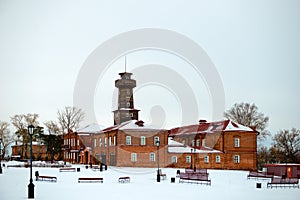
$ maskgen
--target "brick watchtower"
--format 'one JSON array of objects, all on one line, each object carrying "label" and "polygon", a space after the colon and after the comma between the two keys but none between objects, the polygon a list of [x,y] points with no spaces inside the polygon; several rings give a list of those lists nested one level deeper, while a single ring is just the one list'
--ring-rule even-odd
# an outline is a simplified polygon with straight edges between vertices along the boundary
[{"label": "brick watchtower", "polygon": [[118,94],[118,109],[114,111],[114,125],[119,124],[126,121],[133,120],[138,120],[138,114],[139,110],[135,109],[134,108],[133,92],[133,88],[136,87],[136,80],[131,79],[131,77],[132,73],[124,72],[119,74],[121,77],[121,79],[117,79],[115,82],[115,87],[117,87],[119,91]]}]

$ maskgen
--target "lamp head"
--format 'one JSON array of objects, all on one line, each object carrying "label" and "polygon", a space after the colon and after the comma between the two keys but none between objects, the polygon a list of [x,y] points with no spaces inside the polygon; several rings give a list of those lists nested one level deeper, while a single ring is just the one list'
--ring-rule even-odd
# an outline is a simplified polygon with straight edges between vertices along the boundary
[{"label": "lamp head", "polygon": [[34,129],[35,127],[33,125],[29,125],[28,127],[28,131],[30,135],[33,135]]},{"label": "lamp head", "polygon": [[160,143],[157,139],[156,144],[157,147],[160,146]]}]

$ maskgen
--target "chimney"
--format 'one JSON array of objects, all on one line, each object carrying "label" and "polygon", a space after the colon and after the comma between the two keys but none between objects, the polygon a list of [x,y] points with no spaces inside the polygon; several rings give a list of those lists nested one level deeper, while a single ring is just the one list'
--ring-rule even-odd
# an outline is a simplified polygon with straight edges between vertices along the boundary
[{"label": "chimney", "polygon": [[140,127],[143,127],[144,126],[144,122],[141,120],[138,121],[134,123]]},{"label": "chimney", "polygon": [[207,120],[203,119],[200,119],[199,122],[199,124],[203,124],[207,123]]}]

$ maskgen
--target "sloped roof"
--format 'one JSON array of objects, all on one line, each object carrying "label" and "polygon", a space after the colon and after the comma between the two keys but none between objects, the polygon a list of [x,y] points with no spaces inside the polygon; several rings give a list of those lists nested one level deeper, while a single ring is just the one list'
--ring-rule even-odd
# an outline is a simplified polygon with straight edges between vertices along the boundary
[{"label": "sloped roof", "polygon": [[[195,149],[193,147],[186,145],[183,144],[173,140],[173,139],[169,137],[168,140],[168,152],[171,153],[191,153],[191,149]],[[201,147],[201,149],[196,149],[195,153],[222,153],[221,151],[217,150],[207,147]],[[194,154],[194,151],[193,152]]]},{"label": "sloped roof", "polygon": [[102,131],[104,127],[96,123],[91,123],[93,124],[90,124],[84,127],[77,129],[76,132],[81,133],[98,133]]},{"label": "sloped roof", "polygon": [[200,134],[219,132],[223,131],[224,132],[228,131],[245,132],[255,132],[254,130],[248,127],[241,125],[230,120],[223,120],[225,121],[211,122],[207,122],[198,124],[174,128],[170,130],[170,136],[181,135]]},{"label": "sloped roof", "polygon": [[154,126],[150,124],[144,123],[143,126],[138,126],[136,122],[138,122],[138,120],[132,120],[124,122],[123,123],[106,128],[101,131],[104,132],[115,130],[128,130],[139,131],[156,130],[166,130]]}]

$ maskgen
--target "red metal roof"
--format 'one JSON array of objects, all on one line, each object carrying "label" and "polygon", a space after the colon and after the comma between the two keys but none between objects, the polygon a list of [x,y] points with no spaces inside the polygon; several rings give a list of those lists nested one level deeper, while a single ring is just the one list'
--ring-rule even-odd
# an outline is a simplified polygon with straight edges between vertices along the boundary
[{"label": "red metal roof", "polygon": [[223,120],[225,121],[211,122],[207,122],[194,125],[185,126],[181,127],[174,128],[170,130],[170,134],[169,136],[187,135],[196,134],[204,134],[217,132],[226,131],[248,132],[251,131],[255,132],[255,131],[248,127],[243,126],[230,120]]}]

